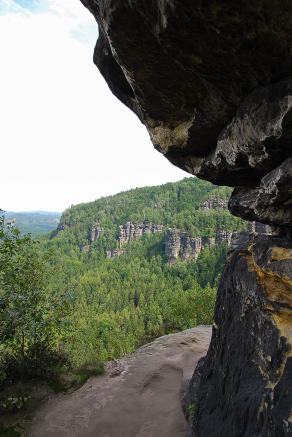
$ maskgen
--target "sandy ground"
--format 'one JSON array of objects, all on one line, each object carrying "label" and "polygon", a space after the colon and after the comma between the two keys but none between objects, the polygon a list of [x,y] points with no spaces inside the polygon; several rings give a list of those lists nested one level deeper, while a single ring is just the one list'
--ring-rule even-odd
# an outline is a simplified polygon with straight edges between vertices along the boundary
[{"label": "sandy ground", "polygon": [[182,388],[186,379],[190,378],[196,364],[200,357],[205,354],[209,344],[211,332],[210,327],[198,327],[180,333],[162,337],[139,349],[134,353],[120,360],[109,365],[105,376],[92,378],[80,389],[69,395],[61,395],[50,400],[40,409],[33,421],[28,437],[186,437],[186,424],[181,407],[181,398]]}]

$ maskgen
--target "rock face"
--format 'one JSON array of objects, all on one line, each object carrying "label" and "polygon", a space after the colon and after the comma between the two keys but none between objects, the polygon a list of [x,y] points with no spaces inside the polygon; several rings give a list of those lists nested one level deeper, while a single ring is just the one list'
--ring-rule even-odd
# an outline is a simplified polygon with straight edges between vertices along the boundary
[{"label": "rock face", "polygon": [[91,229],[90,236],[90,242],[94,242],[99,239],[99,238],[101,235],[103,230],[100,226],[99,222],[95,222],[97,223],[94,223]]},{"label": "rock face", "polygon": [[230,253],[227,265],[219,285],[216,313],[211,345],[207,355],[200,364],[192,379],[189,392],[191,400],[198,407],[192,427],[196,432],[196,436],[265,436],[282,437],[292,435],[291,409],[292,401],[292,357],[291,344],[292,340],[291,319],[292,251],[291,244],[284,239],[277,237],[257,236],[249,237],[245,234],[238,236]]},{"label": "rock face", "polygon": [[205,201],[203,203],[201,207],[205,210],[218,209],[226,209],[227,207],[227,202],[223,199],[217,198],[213,198],[215,199],[208,199]]},{"label": "rock face", "polygon": [[[292,158],[290,158],[263,178],[259,187],[254,188],[244,187],[239,187],[234,191],[229,203],[230,208],[233,214],[238,215],[247,219],[251,218],[258,221],[282,228],[287,232],[292,232]],[[290,146],[292,149],[292,139]]]},{"label": "rock face", "polygon": [[268,234],[268,235],[272,233],[271,230],[271,228],[267,225],[255,221],[253,222],[249,222],[248,227],[248,232],[254,234]]},{"label": "rock face", "polygon": [[258,183],[263,176],[283,161],[283,155],[289,158],[291,80],[287,79],[292,73],[291,33],[292,17],[292,3],[288,0],[257,0],[252,3],[240,1],[240,5],[236,5],[232,0],[210,2],[170,0],[150,1],[141,6],[140,0],[81,0],[94,15],[99,24],[100,36],[95,49],[94,60],[115,95],[133,111],[146,126],[156,147],[172,162],[190,172],[217,183],[223,183],[231,186],[249,183]]},{"label": "rock face", "polygon": [[229,246],[230,245],[232,233],[227,231],[221,230],[217,230],[216,237],[191,237],[185,232],[178,229],[168,229],[166,233],[164,244],[165,246],[165,254],[167,259],[169,263],[174,263],[177,259],[188,260],[196,260],[201,252],[204,248],[225,243]]},{"label": "rock face", "polygon": [[119,233],[118,238],[119,246],[121,247],[126,244],[130,243],[132,241],[142,237],[144,235],[154,234],[162,232],[164,229],[163,225],[155,224],[145,221],[139,224],[131,222],[127,222],[126,224],[119,226]]},{"label": "rock face", "polygon": [[[174,263],[177,259],[186,260],[196,260],[200,253],[204,248],[225,243],[229,246],[231,241],[232,232],[218,229],[215,238],[211,237],[192,237],[187,234],[187,232],[177,229],[167,229],[165,234],[164,241],[165,253],[168,263]],[[107,258],[112,258],[123,255],[125,252],[125,246],[131,242],[146,235],[156,234],[165,231],[164,226],[147,222],[146,220],[144,223],[140,224],[129,222],[123,225],[119,226],[119,230],[117,240],[118,247],[106,252]]]},{"label": "rock face", "polygon": [[107,250],[106,253],[106,257],[109,259],[117,257],[123,255],[125,251],[123,250],[125,249],[114,248],[116,249]]},{"label": "rock face", "polygon": [[173,263],[179,258],[184,260],[191,259],[197,259],[198,256],[202,249],[202,241],[201,237],[189,237],[186,232],[183,232],[177,229],[168,229],[166,234],[165,241],[165,254],[169,263]]},{"label": "rock face", "polygon": [[[217,1],[189,0],[151,0],[144,2],[137,0],[82,0],[99,22],[100,36],[95,49],[94,60],[113,93],[137,115],[147,128],[154,146],[174,164],[195,175],[219,185],[227,185],[236,187],[228,205],[231,212],[244,218],[272,226],[273,236],[245,235],[231,242],[231,250],[219,289],[211,346],[206,359],[195,373],[190,391],[195,405],[190,434],[198,437],[215,436],[250,437],[286,437],[292,435],[291,423],[292,349],[292,285],[291,281],[292,219],[292,145],[292,1],[256,0],[252,2],[228,0]],[[173,235],[173,254],[177,253],[178,236]]]}]

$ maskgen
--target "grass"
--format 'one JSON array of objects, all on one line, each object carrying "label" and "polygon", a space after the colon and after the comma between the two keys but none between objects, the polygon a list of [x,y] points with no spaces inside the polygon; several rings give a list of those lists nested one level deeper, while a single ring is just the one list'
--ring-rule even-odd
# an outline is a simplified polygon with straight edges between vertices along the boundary
[{"label": "grass", "polygon": [[187,405],[186,409],[187,417],[192,421],[197,411],[197,404],[193,403],[191,403]]},{"label": "grass", "polygon": [[0,424],[0,436],[3,437],[21,437],[22,435],[22,433],[21,433],[14,428],[16,427],[5,427]]},{"label": "grass", "polygon": [[45,380],[39,379],[7,385],[0,393],[0,412],[1,416],[0,431],[0,437],[23,437],[23,430],[27,428],[27,424],[30,422],[31,418],[41,403],[45,401],[55,393],[69,393],[81,387],[90,377],[102,375],[105,372],[104,363],[98,361],[96,362],[90,362],[83,365],[76,369],[71,369],[65,365],[61,365],[54,368],[54,372],[48,372],[51,376]]},{"label": "grass", "polygon": [[48,384],[52,390],[56,393],[60,393],[64,392],[73,391],[77,389],[83,385],[89,378],[95,376],[99,376],[103,374],[105,370],[103,362],[97,362],[93,363],[87,363],[78,368],[71,371],[67,370],[59,373],[55,377],[48,381]]}]

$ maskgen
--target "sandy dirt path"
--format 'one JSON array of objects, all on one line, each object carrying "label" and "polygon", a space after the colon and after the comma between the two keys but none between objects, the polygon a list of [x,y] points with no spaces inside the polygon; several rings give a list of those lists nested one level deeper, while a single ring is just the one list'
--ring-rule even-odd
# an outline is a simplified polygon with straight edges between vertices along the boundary
[{"label": "sandy dirt path", "polygon": [[28,437],[186,437],[186,424],[181,407],[181,398],[182,388],[186,379],[190,377],[199,358],[205,354],[209,344],[211,332],[210,327],[198,327],[180,333],[162,337],[139,349],[134,353],[110,365],[105,375],[97,378],[92,378],[80,389],[69,395],[61,395],[50,400],[40,409],[33,421]]}]

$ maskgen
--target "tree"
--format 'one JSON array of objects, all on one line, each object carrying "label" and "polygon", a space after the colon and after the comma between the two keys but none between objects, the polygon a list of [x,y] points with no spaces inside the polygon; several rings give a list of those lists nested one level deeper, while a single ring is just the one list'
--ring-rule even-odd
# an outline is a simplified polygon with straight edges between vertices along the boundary
[{"label": "tree", "polygon": [[5,227],[4,212],[0,210],[0,345],[2,372],[2,380],[13,371],[13,378],[29,376],[31,373],[34,377],[43,372],[48,363],[48,357],[54,354],[58,337],[58,318],[60,314],[56,299],[48,292],[47,285],[48,281],[47,262],[45,255],[39,250],[38,243],[28,235],[22,237],[17,229]]}]

